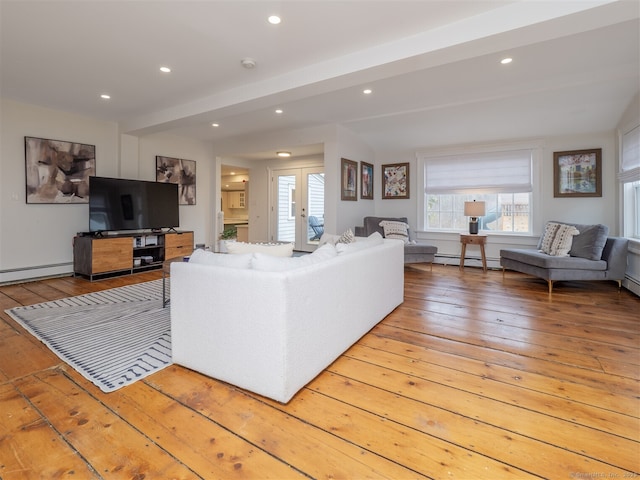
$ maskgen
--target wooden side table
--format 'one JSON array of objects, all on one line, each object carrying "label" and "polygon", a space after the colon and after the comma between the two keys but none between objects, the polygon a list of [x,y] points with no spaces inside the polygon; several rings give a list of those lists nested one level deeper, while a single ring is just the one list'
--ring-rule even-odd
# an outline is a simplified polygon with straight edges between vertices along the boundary
[{"label": "wooden side table", "polygon": [[485,246],[487,237],[486,235],[468,234],[461,234],[460,237],[461,247],[460,270],[462,271],[464,268],[464,264],[466,249],[466,245],[479,245],[481,253],[483,271],[486,272],[487,268],[485,252]]}]

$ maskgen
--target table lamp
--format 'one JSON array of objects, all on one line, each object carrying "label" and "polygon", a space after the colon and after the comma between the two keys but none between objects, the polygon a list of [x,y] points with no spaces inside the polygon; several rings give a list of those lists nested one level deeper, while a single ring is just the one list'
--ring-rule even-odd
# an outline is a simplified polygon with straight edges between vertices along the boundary
[{"label": "table lamp", "polygon": [[478,217],[485,216],[485,201],[480,201],[478,202],[474,200],[473,202],[464,202],[464,215],[470,217],[469,228],[469,234],[478,234]]}]

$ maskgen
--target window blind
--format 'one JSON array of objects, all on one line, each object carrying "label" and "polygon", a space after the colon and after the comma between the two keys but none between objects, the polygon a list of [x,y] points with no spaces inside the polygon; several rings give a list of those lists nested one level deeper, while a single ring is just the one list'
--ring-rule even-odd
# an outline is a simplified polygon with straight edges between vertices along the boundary
[{"label": "window blind", "polygon": [[624,183],[636,181],[640,180],[640,126],[636,126],[636,127],[622,136],[622,152],[621,171],[619,175],[619,180]]},{"label": "window blind", "polygon": [[430,194],[466,194],[489,193],[524,193],[533,191],[532,178],[532,149],[520,150],[470,153],[432,157],[423,157],[425,168],[425,193]]}]

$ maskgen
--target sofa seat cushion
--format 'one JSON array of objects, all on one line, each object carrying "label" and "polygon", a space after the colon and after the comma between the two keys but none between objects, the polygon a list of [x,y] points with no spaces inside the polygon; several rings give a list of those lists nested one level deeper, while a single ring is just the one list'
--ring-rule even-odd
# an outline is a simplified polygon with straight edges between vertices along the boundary
[{"label": "sofa seat cushion", "polygon": [[418,243],[408,244],[404,245],[405,254],[417,255],[418,254],[431,254],[435,255],[437,252],[437,247],[431,245]]},{"label": "sofa seat cushion", "polygon": [[579,257],[562,257],[549,255],[532,249],[502,249],[500,252],[500,257],[530,265],[546,269],[590,270],[603,271],[607,270],[607,262],[602,260],[590,260]]}]

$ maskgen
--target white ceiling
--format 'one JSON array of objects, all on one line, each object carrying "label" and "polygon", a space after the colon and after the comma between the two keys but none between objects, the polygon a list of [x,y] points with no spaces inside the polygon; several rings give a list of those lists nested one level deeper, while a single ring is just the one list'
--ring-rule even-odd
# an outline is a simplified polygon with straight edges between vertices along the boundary
[{"label": "white ceiling", "polygon": [[[254,158],[275,153],[241,151],[242,138],[284,130],[338,124],[356,133],[374,149],[394,151],[441,145],[612,130],[640,86],[639,0],[523,0],[519,1],[449,0],[284,0],[280,1],[208,0],[195,1],[113,0],[56,1],[0,0],[0,93],[2,97],[120,123],[122,130],[133,134],[168,132],[208,141],[235,157]],[[323,146],[280,145],[296,155],[312,153]],[[255,59],[256,67],[248,71],[240,63],[246,56]],[[273,26],[265,20],[273,13],[282,16],[282,24]],[[500,65],[499,60],[508,55],[515,60],[507,66]],[[172,74],[160,74],[159,66],[170,65]],[[99,99],[100,93],[110,93],[111,101]],[[373,89],[372,95],[362,95],[365,86]]]}]

